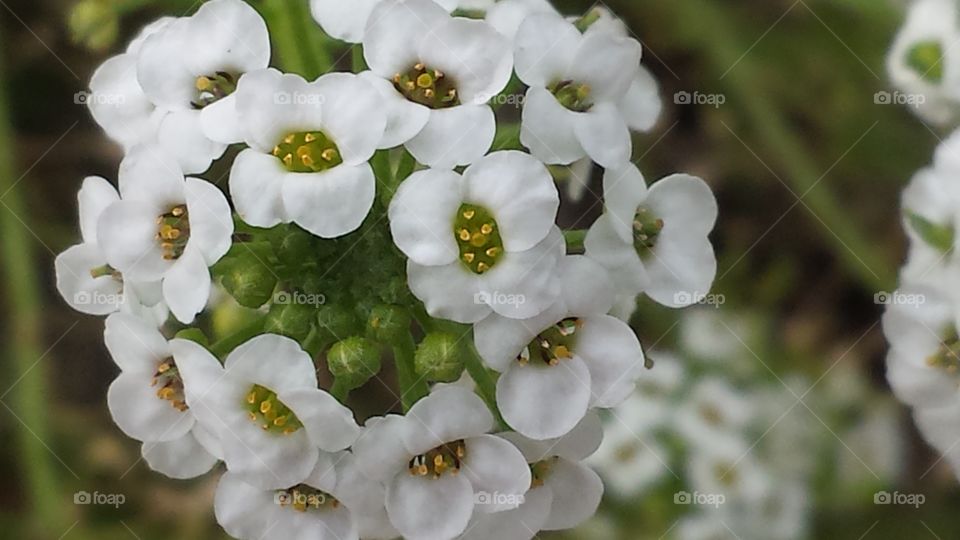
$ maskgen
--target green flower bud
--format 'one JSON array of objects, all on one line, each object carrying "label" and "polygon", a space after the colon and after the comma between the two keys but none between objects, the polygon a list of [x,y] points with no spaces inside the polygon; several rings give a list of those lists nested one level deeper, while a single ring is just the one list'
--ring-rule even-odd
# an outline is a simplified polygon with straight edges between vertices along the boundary
[{"label": "green flower bud", "polygon": [[269,245],[265,246],[258,246],[252,251],[245,247],[234,246],[226,256],[214,268],[215,273],[221,276],[221,283],[228,293],[235,298],[240,305],[250,308],[258,308],[270,300],[277,283],[277,278],[268,262]]},{"label": "green flower bud", "polygon": [[100,0],[85,0],[76,4],[69,14],[68,21],[68,26],[73,43],[83,45],[94,50],[105,50],[114,44],[118,36],[119,28],[118,13],[107,2]]},{"label": "green flower bud", "polygon": [[290,226],[277,233],[273,240],[274,249],[279,259],[282,263],[292,267],[299,267],[303,262],[311,253],[311,235],[298,227]]},{"label": "green flower bud", "polygon": [[407,310],[401,307],[389,305],[380,305],[373,308],[368,319],[367,325],[368,333],[372,338],[382,342],[392,342],[396,341],[401,337],[409,333],[411,321],[411,317]]},{"label": "green flower bud", "polygon": [[328,368],[333,375],[338,386],[351,390],[360,387],[379,372],[381,367],[380,349],[374,342],[362,337],[354,336],[338,342],[332,346],[327,355]]},{"label": "green flower bud", "polygon": [[274,333],[286,336],[301,342],[305,340],[311,329],[314,319],[315,311],[312,306],[293,303],[272,305],[265,319],[265,332]]},{"label": "green flower bud", "polygon": [[318,336],[321,340],[327,343],[341,340],[348,336],[354,335],[360,332],[361,324],[351,311],[336,305],[321,305],[317,311],[317,325]]},{"label": "green flower bud", "polygon": [[428,334],[418,346],[415,355],[415,369],[418,375],[425,378],[431,382],[452,382],[458,380],[464,369],[464,360],[457,338],[451,334],[438,332]]}]

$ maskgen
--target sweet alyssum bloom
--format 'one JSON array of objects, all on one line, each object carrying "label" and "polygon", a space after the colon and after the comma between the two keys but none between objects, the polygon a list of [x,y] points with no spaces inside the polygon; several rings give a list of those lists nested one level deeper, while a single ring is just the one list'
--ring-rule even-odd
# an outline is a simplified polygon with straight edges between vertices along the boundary
[{"label": "sweet alyssum bloom", "polygon": [[385,505],[391,523],[406,538],[413,540],[449,540],[464,532],[475,513],[501,512],[517,507],[531,485],[531,471],[519,450],[504,438],[488,434],[493,426],[493,417],[481,399],[465,388],[449,385],[436,388],[431,394],[418,402],[402,417],[393,415],[369,420],[363,433],[354,445],[353,450],[361,470],[369,477],[386,485]]},{"label": "sweet alyssum bloom", "polygon": [[585,241],[586,255],[599,262],[610,271],[620,292],[630,294],[643,292],[653,300],[668,307],[682,307],[699,302],[709,291],[716,273],[716,257],[708,237],[717,219],[717,203],[709,187],[702,179],[684,174],[671,175],[655,183],[648,189],[642,174],[632,163],[618,168],[607,170],[603,178],[605,212],[590,229]]},{"label": "sweet alyssum bloom", "polygon": [[[321,452],[315,467],[303,481],[283,489],[264,489],[249,484],[231,471],[222,476],[215,495],[214,506],[217,520],[230,535],[242,540],[280,540],[306,538],[322,540],[349,540],[397,537],[396,531],[386,531],[386,536],[365,524],[376,514],[383,513],[383,487],[358,475],[352,455],[343,451],[333,454]],[[368,495],[379,493],[379,508],[370,508]]]},{"label": "sweet alyssum bloom", "polygon": [[209,268],[230,249],[233,223],[229,206],[223,194],[213,185],[201,179],[184,177],[175,160],[158,147],[142,146],[134,149],[124,158],[119,170],[119,188],[121,199],[104,209],[97,223],[97,240],[109,266],[135,281],[161,281],[163,299],[179,321],[189,323],[203,309],[209,299],[211,284]]},{"label": "sweet alyssum bloom", "polygon": [[513,150],[490,154],[466,169],[462,175],[452,171],[433,169],[414,173],[400,185],[389,207],[389,219],[394,242],[408,258],[408,280],[411,291],[422,300],[431,316],[467,323],[479,321],[493,312],[508,318],[528,318],[539,314],[553,302],[560,290],[555,270],[566,244],[554,224],[559,203],[559,195],[551,176],[544,165],[529,155]]},{"label": "sweet alyssum bloom", "polygon": [[[581,33],[574,24],[556,14],[538,13],[526,18],[518,30],[514,47],[516,71],[520,79],[529,86],[522,118],[521,141],[537,157],[549,164],[570,164],[586,155],[605,168],[618,167],[629,161],[632,150],[630,130],[649,130],[659,111],[659,100],[650,100],[648,96],[657,94],[655,83],[651,88],[652,79],[640,72],[641,45],[635,40],[613,32],[600,31]],[[646,109],[655,105],[656,114]]]},{"label": "sweet alyssum bloom", "polygon": [[331,73],[309,83],[298,75],[284,74],[271,68],[246,74],[240,80],[236,94],[236,109],[244,140],[250,147],[239,154],[233,164],[229,180],[230,192],[238,213],[246,223],[259,227],[272,227],[278,224],[293,222],[312,233],[323,238],[335,238],[356,230],[367,216],[375,198],[376,183],[369,161],[382,137],[386,123],[380,96],[373,87],[353,74]]},{"label": "sweet alyssum bloom", "polygon": [[475,324],[475,344],[485,364],[502,373],[497,382],[497,403],[506,422],[519,433],[533,439],[556,438],[567,433],[582,420],[589,408],[610,408],[622,402],[632,391],[644,365],[644,355],[637,337],[625,323],[606,314],[613,303],[613,288],[601,266],[583,256],[568,256],[561,260],[558,270],[561,282],[561,293],[555,304],[539,315],[525,320],[514,320],[495,314]]},{"label": "sweet alyssum bloom", "polygon": [[70,306],[78,311],[93,315],[105,315],[120,310],[155,319],[158,324],[166,319],[167,311],[161,300],[162,295],[159,281],[138,283],[124,277],[120,272],[109,266],[97,241],[97,228],[100,216],[106,208],[120,199],[117,191],[108,181],[100,177],[87,177],[78,193],[78,202],[82,243],[71,247],[56,257],[55,262],[57,289]]},{"label": "sweet alyssum bloom", "polygon": [[688,392],[675,417],[676,430],[692,444],[704,448],[709,448],[726,438],[738,437],[752,417],[753,403],[739,391],[731,386],[723,378],[709,377],[700,380]]},{"label": "sweet alyssum bloom", "polygon": [[419,162],[432,167],[447,168],[470,164],[483,156],[492,146],[496,129],[494,113],[488,102],[507,86],[512,73],[513,61],[508,43],[493,27],[482,21],[450,16],[441,6],[430,0],[384,0],[375,7],[368,23],[363,41],[363,51],[371,72],[362,76],[381,81],[375,84],[383,96],[383,106],[388,107],[388,127],[381,147],[404,145]]},{"label": "sweet alyssum bloom", "polygon": [[518,508],[494,514],[476,514],[460,540],[482,540],[495,538],[499,540],[530,540],[540,531],[554,531],[575,528],[595,513],[603,494],[603,485],[597,474],[581,462],[595,452],[603,439],[603,426],[596,413],[590,413],[569,433],[559,438],[539,441],[529,439],[515,432],[499,434],[518,448],[528,462],[531,472],[531,485]]},{"label": "sweet alyssum bloom", "polygon": [[264,334],[247,341],[228,355],[223,366],[207,350],[197,347],[187,356],[179,358],[178,366],[184,374],[186,401],[202,424],[217,436],[223,448],[223,458],[230,472],[249,484],[266,489],[283,489],[297,484],[307,478],[317,465],[321,451],[332,452],[343,450],[352,444],[359,432],[351,411],[326,392],[317,388],[316,370],[309,355],[293,339],[273,334]]},{"label": "sweet alyssum bloom", "polygon": [[152,469],[174,478],[191,478],[208,472],[218,460],[219,449],[215,439],[199,424],[185,399],[183,374],[178,368],[178,359],[184,351],[195,345],[181,340],[167,341],[155,327],[137,317],[122,313],[116,313],[107,318],[104,335],[107,348],[121,372],[110,386],[107,396],[108,405],[114,421],[127,435],[141,442],[143,456]]}]

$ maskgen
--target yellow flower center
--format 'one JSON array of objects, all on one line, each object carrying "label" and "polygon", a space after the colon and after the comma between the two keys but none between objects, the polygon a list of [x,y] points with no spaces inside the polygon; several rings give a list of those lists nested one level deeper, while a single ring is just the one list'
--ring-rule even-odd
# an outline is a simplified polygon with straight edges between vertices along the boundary
[{"label": "yellow flower center", "polygon": [[408,469],[411,475],[418,476],[424,476],[431,475],[437,478],[448,472],[453,475],[459,474],[462,463],[466,455],[466,448],[464,440],[457,440],[435,448],[410,460]]},{"label": "yellow flower center", "polygon": [[322,132],[318,131],[288,133],[273,149],[272,154],[283,162],[289,172],[307,173],[324,171],[337,166],[343,162],[342,156],[336,144]]},{"label": "yellow flower center", "polygon": [[257,424],[266,431],[279,434],[288,435],[297,431],[304,426],[296,415],[283,403],[279,400],[275,392],[265,387],[255,384],[246,396],[245,401],[248,411],[248,415],[251,421]]},{"label": "yellow flower center", "polygon": [[418,63],[405,73],[398,73],[394,75],[393,82],[396,89],[410,101],[423,105],[432,109],[440,109],[453,107],[460,104],[459,95],[454,81],[442,71],[429,68],[422,63]]},{"label": "yellow flower center", "polygon": [[177,205],[168,212],[157,217],[158,230],[157,239],[160,244],[164,260],[175,260],[182,256],[190,237],[190,225],[187,207],[183,205]]},{"label": "yellow flower center", "polygon": [[458,210],[457,216],[454,222],[454,234],[459,248],[460,260],[471,271],[476,274],[482,274],[493,268],[503,255],[504,249],[498,226],[491,213],[483,207],[469,204],[462,204]]}]

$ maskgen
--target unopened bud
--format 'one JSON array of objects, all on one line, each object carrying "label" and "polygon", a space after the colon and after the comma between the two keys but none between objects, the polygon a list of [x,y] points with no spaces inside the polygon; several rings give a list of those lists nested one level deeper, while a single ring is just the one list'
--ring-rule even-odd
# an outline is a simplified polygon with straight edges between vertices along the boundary
[{"label": "unopened bud", "polygon": [[335,379],[336,384],[347,389],[354,389],[363,385],[380,371],[381,366],[380,349],[374,342],[362,337],[355,336],[335,343],[330,349],[327,355],[328,366]]},{"label": "unopened bud", "polygon": [[464,359],[457,338],[450,333],[429,333],[418,346],[415,355],[415,368],[418,375],[431,382],[453,382],[460,378],[464,368]]}]

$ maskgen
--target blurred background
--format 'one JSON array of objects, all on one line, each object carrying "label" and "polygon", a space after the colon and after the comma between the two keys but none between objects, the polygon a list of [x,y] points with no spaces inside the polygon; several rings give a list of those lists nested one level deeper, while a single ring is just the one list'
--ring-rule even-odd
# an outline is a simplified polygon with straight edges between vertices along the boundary
[{"label": "blurred background", "polygon": [[[719,200],[720,218],[713,236],[719,259],[718,281],[704,305],[680,313],[642,301],[632,323],[659,368],[628,403],[608,419],[608,440],[593,461],[609,485],[599,515],[577,530],[543,537],[579,539],[960,538],[960,490],[952,470],[919,438],[906,410],[892,398],[884,378],[885,343],[879,322],[885,292],[893,291],[906,245],[899,215],[899,192],[946,134],[924,124],[902,106],[883,104],[876,92],[890,91],[884,71],[884,56],[902,19],[902,4],[888,0],[674,0],[667,2],[610,1],[605,4],[622,18],[645,46],[644,62],[661,84],[664,112],[656,129],[635,139],[635,157],[649,181],[682,170],[708,180]],[[2,249],[0,437],[0,539],[188,539],[226,538],[214,521],[211,500],[217,474],[193,482],[174,482],[150,471],[140,459],[139,446],[114,427],[106,407],[106,389],[117,372],[102,343],[103,319],[72,312],[54,288],[53,257],[79,240],[75,195],[84,176],[97,174],[115,181],[121,151],[98,130],[82,100],[92,71],[110,55],[118,53],[144,24],[162,15],[184,15],[195,9],[201,0],[0,0],[0,245]],[[719,418],[716,428],[746,444],[750,451],[725,463],[706,462],[686,441],[697,411]],[[325,71],[346,49],[319,36],[319,28],[309,18],[273,38],[327,44],[327,50],[308,61]],[[568,217],[597,211],[598,174],[590,191],[563,204]],[[306,0],[251,1],[268,16],[284,10],[307,16]],[[113,505],[74,504],[76,493],[116,494]],[[584,13],[594,2],[558,2],[565,14]],[[710,496],[727,492],[722,513]]]}]

